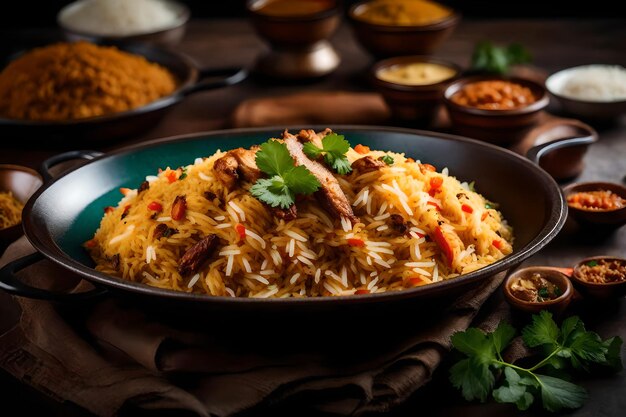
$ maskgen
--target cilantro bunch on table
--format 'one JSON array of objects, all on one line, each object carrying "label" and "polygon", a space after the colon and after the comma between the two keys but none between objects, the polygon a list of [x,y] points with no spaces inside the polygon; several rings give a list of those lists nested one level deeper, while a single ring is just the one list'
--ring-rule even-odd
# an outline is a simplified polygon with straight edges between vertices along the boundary
[{"label": "cilantro bunch on table", "polygon": [[546,410],[555,412],[565,408],[570,409],[581,407],[588,396],[584,388],[569,381],[571,370],[588,372],[592,366],[602,366],[617,371],[622,369],[620,354],[622,340],[617,336],[604,341],[594,332],[586,331],[583,323],[577,316],[566,318],[559,329],[549,312],[544,311],[534,316],[531,324],[522,329],[522,339],[528,347],[536,349],[541,358],[535,365],[525,368],[503,360],[502,353],[516,335],[516,330],[508,324],[502,322],[495,331],[486,334],[476,328],[470,328],[464,332],[458,332],[452,336],[452,345],[466,356],[450,369],[450,380],[454,386],[462,391],[463,397],[467,400],[479,400],[483,402],[491,395],[497,402],[514,404],[521,410],[527,410],[534,402],[540,402]]},{"label": "cilantro bunch on table", "polygon": [[300,194],[312,194],[321,186],[318,180],[305,166],[296,166],[285,144],[277,141],[270,140],[261,145],[255,156],[255,162],[259,169],[270,177],[260,179],[251,187],[250,192],[254,197],[271,206],[286,209],[295,203],[295,195]]},{"label": "cilantro bunch on table", "polygon": [[311,159],[316,159],[322,154],[326,163],[326,164],[338,173],[342,175],[348,174],[352,169],[349,161],[346,156],[350,146],[349,142],[345,139],[343,135],[338,135],[333,133],[326,136],[322,139],[322,148],[320,148],[310,141],[304,144],[303,149],[304,153]]},{"label": "cilantro bunch on table", "polygon": [[487,41],[479,41],[475,47],[471,59],[471,69],[478,71],[482,71],[491,72],[499,74],[503,74],[507,73],[512,65],[529,63],[532,59],[530,53],[521,44],[511,44],[507,46],[499,46]]}]

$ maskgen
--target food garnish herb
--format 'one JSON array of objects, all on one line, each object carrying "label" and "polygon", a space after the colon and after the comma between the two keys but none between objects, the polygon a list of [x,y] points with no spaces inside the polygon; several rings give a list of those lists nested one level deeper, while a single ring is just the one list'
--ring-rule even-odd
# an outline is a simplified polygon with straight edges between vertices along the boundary
[{"label": "food garnish herb", "polygon": [[322,155],[324,156],[324,159],[327,164],[338,173],[342,175],[348,174],[352,169],[346,155],[350,147],[349,141],[345,140],[344,135],[338,135],[333,133],[326,136],[322,139],[322,148],[320,148],[311,142],[304,143],[303,149],[304,153],[310,158],[315,159]]},{"label": "food garnish herb", "polygon": [[[622,342],[621,337],[614,337],[603,341],[596,333],[585,330],[583,322],[576,315],[565,319],[559,328],[548,311],[542,311],[532,317],[532,323],[522,329],[522,339],[529,348],[536,348],[543,359],[530,368],[524,368],[503,360],[502,352],[511,343],[517,332],[510,324],[502,323],[491,333],[484,333],[477,328],[455,333],[451,338],[454,348],[468,356],[455,364],[450,370],[450,380],[455,387],[461,389],[464,399],[485,401],[491,393],[496,402],[513,403],[521,410],[526,410],[538,399],[546,410],[554,412],[566,408],[571,409],[581,407],[588,396],[584,388],[569,381],[568,368],[588,372],[593,364],[600,365],[618,371],[622,369],[620,354]],[[542,368],[544,373],[535,373]]]},{"label": "food garnish herb", "polygon": [[182,172],[178,179],[181,180],[185,179],[187,176],[187,167],[183,167],[185,168],[182,168]]},{"label": "food garnish herb", "polygon": [[260,179],[251,187],[250,192],[256,198],[272,207],[279,207],[286,209],[295,203],[295,194],[311,194],[319,188],[320,184],[316,177],[304,166],[296,166],[285,144],[270,140],[260,146],[260,150],[256,154],[255,162],[259,169],[270,177]]},{"label": "food garnish herb", "polygon": [[471,59],[471,69],[479,71],[483,71],[501,74],[505,74],[512,65],[528,63],[531,61],[531,55],[521,44],[511,44],[505,47],[501,46],[497,46],[488,41],[481,41],[476,44]]},{"label": "food garnish herb", "polygon": [[593,267],[598,265],[598,262],[596,260],[592,260],[587,263],[587,266]]},{"label": "food garnish herb", "polygon": [[392,165],[394,162],[394,158],[391,156],[387,154],[379,158],[378,159],[388,165]]}]

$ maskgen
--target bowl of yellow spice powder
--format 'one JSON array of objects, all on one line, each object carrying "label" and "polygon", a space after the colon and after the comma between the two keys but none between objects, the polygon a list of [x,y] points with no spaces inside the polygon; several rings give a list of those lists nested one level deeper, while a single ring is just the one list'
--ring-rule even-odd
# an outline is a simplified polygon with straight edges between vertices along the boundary
[{"label": "bowl of yellow spice powder", "polygon": [[412,55],[428,55],[433,53],[452,33],[460,21],[460,15],[454,10],[436,2],[425,0],[367,0],[356,3],[349,9],[348,16],[351,22],[354,33],[359,43],[373,55],[379,58]]},{"label": "bowl of yellow spice powder", "polygon": [[242,69],[200,70],[186,56],[154,46],[143,44],[130,44],[122,46],[106,46],[83,41],[69,43],[62,42],[36,48],[20,54],[10,61],[0,73],[0,132],[15,137],[26,137],[33,141],[46,142],[61,139],[65,142],[86,139],[92,141],[125,137],[140,133],[150,128],[175,104],[192,92],[232,85],[246,77]]}]

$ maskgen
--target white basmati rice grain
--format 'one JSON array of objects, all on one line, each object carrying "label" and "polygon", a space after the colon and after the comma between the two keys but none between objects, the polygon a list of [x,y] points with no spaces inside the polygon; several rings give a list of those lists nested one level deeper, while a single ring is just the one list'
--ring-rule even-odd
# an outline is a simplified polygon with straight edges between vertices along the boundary
[{"label": "white basmati rice grain", "polygon": [[238,214],[242,222],[245,222],[246,219],[244,210],[233,201],[229,201],[228,204]]},{"label": "white basmati rice grain", "polygon": [[202,172],[199,172],[198,174],[199,178],[205,181],[212,181],[213,179],[209,176]]},{"label": "white basmati rice grain", "polygon": [[158,177],[153,175],[149,175],[145,177],[146,178],[144,179],[150,183],[154,182],[154,181],[158,180]]},{"label": "white basmati rice grain", "polygon": [[367,281],[366,282],[366,278],[364,274],[362,273],[360,273],[359,279],[361,284],[364,285],[365,285]]},{"label": "white basmati rice grain", "polygon": [[446,167],[444,167],[441,172],[442,175],[445,176],[449,176],[449,169]]},{"label": "white basmati rice grain", "polygon": [[231,250],[226,250],[219,252],[219,256],[224,256],[237,255],[241,254],[241,250],[237,249],[233,249]]},{"label": "white basmati rice grain", "polygon": [[431,276],[431,273],[421,268],[417,267],[413,268],[412,267],[412,271],[418,274],[420,274],[429,277]]},{"label": "white basmati rice grain", "polygon": [[384,220],[390,217],[392,215],[389,213],[384,213],[386,214],[378,215],[375,217],[374,218],[375,221],[379,221]]},{"label": "white basmati rice grain", "polygon": [[276,287],[272,289],[271,290],[253,295],[252,298],[268,298],[272,296],[278,292],[280,290]]},{"label": "white basmati rice grain", "polygon": [[270,251],[270,255],[274,264],[274,265],[278,266],[282,264],[282,258],[279,252],[275,250],[271,250],[273,251]]},{"label": "white basmati rice grain", "polygon": [[143,271],[142,274],[142,276],[151,281],[155,283],[157,283],[159,282],[156,278],[146,271]]},{"label": "white basmati rice grain", "polygon": [[308,240],[308,239],[301,235],[293,231],[289,230],[285,230],[285,234],[289,236],[298,241],[303,242],[307,242]]},{"label": "white basmati rice grain", "polygon": [[261,246],[262,249],[265,249],[267,244],[266,243],[264,239],[259,235],[250,229],[248,228],[246,228],[246,234],[247,238],[248,236],[257,241],[258,241]]},{"label": "white basmati rice grain", "polygon": [[379,279],[378,277],[374,279],[367,285],[367,289],[371,291],[374,286],[375,286]]},{"label": "white basmati rice grain", "polygon": [[366,259],[367,264],[370,266],[372,266],[372,260],[370,256],[367,256]]},{"label": "white basmati rice grain", "polygon": [[131,236],[135,228],[135,225],[129,225],[123,233],[119,235],[114,237],[109,241],[109,245],[112,245],[121,241]]},{"label": "white basmati rice grain", "polygon": [[341,282],[343,286],[347,288],[348,284],[347,270],[345,266],[342,266],[341,273]]},{"label": "white basmati rice grain", "polygon": [[350,232],[352,229],[352,225],[349,219],[342,216],[341,218],[341,222],[342,228],[344,232]]},{"label": "white basmati rice grain", "polygon": [[386,209],[387,209],[388,205],[387,201],[383,201],[383,203],[381,205],[377,214],[377,216],[380,216],[384,214]]},{"label": "white basmati rice grain", "polygon": [[264,277],[258,274],[252,274],[248,273],[244,275],[246,276],[245,277],[256,280],[264,284],[268,285],[269,283],[269,281]]},{"label": "white basmati rice grain", "polygon": [[266,259],[265,258],[261,265],[261,270],[266,269],[268,264],[268,260]]},{"label": "white basmati rice grain", "polygon": [[229,223],[221,223],[223,224],[219,224],[215,226],[216,229],[220,229],[227,228],[231,227],[231,224]]},{"label": "white basmati rice grain", "polygon": [[409,262],[405,263],[405,266],[410,267],[432,267],[436,264],[435,263],[434,261],[423,261],[421,262]]},{"label": "white basmati rice grain", "polygon": [[330,292],[332,294],[337,295],[338,293],[338,291],[332,286],[327,282],[324,282],[323,284],[324,288]]},{"label": "white basmati rice grain", "polygon": [[391,268],[391,265],[383,260],[375,259],[374,262],[386,268]]},{"label": "white basmati rice grain", "polygon": [[438,266],[436,263],[433,270],[433,276],[432,280],[433,282],[437,282],[439,281],[439,277]]},{"label": "white basmati rice grain", "polygon": [[300,273],[295,273],[290,279],[290,284],[292,284],[292,285],[296,283],[298,279],[301,275]]},{"label": "white basmati rice grain", "polygon": [[262,275],[268,275],[275,274],[275,270],[273,269],[264,269],[266,270],[261,270],[260,273]]},{"label": "white basmati rice grain", "polygon": [[242,263],[246,272],[249,273],[253,272],[252,271],[250,264],[247,258],[245,257],[242,258]]},{"label": "white basmati rice grain", "polygon": [[196,158],[195,157],[194,164],[194,165],[198,165],[202,163],[203,162],[203,158],[198,158],[200,157]]},{"label": "white basmati rice grain", "polygon": [[378,274],[376,273],[378,272],[375,271],[371,272],[369,276],[372,277],[376,276]]},{"label": "white basmati rice grain", "polygon": [[378,227],[375,229],[378,231],[383,231],[388,229],[389,227],[387,225],[383,225]]},{"label": "white basmati rice grain", "polygon": [[226,276],[231,276],[232,274],[233,267],[234,261],[234,256],[228,256],[228,258],[225,273]]},{"label": "white basmati rice grain", "polygon": [[314,280],[316,284],[319,284],[320,279],[321,275],[321,269],[318,268],[315,273]]},{"label": "white basmati rice grain", "polygon": [[301,262],[309,266],[314,267],[313,263],[307,258],[301,255],[300,255],[295,259],[297,259]]},{"label": "white basmati rice grain", "polygon": [[163,216],[165,217],[158,217],[156,220],[159,222],[167,222],[172,220],[172,218],[168,216]]},{"label": "white basmati rice grain", "polygon": [[225,216],[221,215],[220,216],[216,216],[214,219],[214,220],[219,221],[223,221],[227,218]]},{"label": "white basmati rice grain", "polygon": [[383,247],[374,246],[370,246],[366,245],[366,249],[370,252],[370,256],[373,253],[382,253],[394,255],[394,251],[391,249]]},{"label": "white basmati rice grain", "polygon": [[230,288],[229,287],[225,287],[225,291],[232,297],[236,297],[236,295],[234,291]]},{"label": "white basmati rice grain", "polygon": [[287,251],[288,253],[288,255],[291,259],[294,255],[295,251],[295,241],[292,237],[289,242]]},{"label": "white basmati rice grain", "polygon": [[366,241],[365,244],[369,247],[390,247],[392,246],[391,243],[387,242],[379,241],[381,242],[373,241]]},{"label": "white basmati rice grain", "polygon": [[188,288],[192,288],[196,283],[199,279],[200,277],[200,273],[197,273],[192,277],[187,286]]}]

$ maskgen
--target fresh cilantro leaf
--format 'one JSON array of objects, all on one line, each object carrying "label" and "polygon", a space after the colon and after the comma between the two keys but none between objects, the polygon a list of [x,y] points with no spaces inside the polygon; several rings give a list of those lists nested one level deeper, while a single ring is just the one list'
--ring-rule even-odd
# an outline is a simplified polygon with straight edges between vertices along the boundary
[{"label": "fresh cilantro leaf", "polygon": [[587,266],[593,267],[598,265],[598,262],[595,260],[594,260],[587,262]]},{"label": "fresh cilantro leaf", "polygon": [[488,363],[491,361],[496,359],[494,346],[491,340],[480,330],[476,328],[470,328],[463,332],[458,332],[452,335],[451,340],[454,347],[460,351],[471,357],[476,357],[483,363]]},{"label": "fresh cilantro leaf", "polygon": [[586,332],[581,334],[573,340],[569,348],[573,354],[584,360],[598,363],[602,363],[606,361],[605,354],[607,350],[604,346],[599,336],[593,332]]},{"label": "fresh cilantro leaf", "polygon": [[178,180],[182,180],[186,178],[188,174],[187,173],[187,169],[186,167],[182,169],[182,172],[179,178],[178,179]]},{"label": "fresh cilantro leaf", "polygon": [[528,409],[533,403],[534,401],[534,395],[528,392],[524,392],[524,394],[515,403],[518,409],[523,411]]},{"label": "fresh cilantro leaf", "polygon": [[554,412],[559,411],[564,408],[578,408],[583,405],[588,396],[586,390],[580,386],[564,380],[545,375],[541,375],[537,374],[536,376],[539,380],[543,405],[546,410]]},{"label": "fresh cilantro leaf", "polygon": [[391,156],[387,154],[379,158],[378,159],[388,165],[393,165],[394,162],[394,158]]},{"label": "fresh cilantro leaf", "polygon": [[602,364],[609,367],[613,370],[617,372],[623,369],[623,367],[620,355],[622,343],[622,339],[619,337],[613,337],[603,342],[604,347],[607,349],[606,354],[606,361]]},{"label": "fresh cilantro leaf", "polygon": [[475,70],[490,72],[501,74],[507,73],[512,65],[521,64],[531,62],[532,58],[530,54],[524,47],[519,44],[512,44],[506,47],[497,46],[488,41],[480,41],[475,46],[471,59],[471,68]]},{"label": "fresh cilantro leaf", "polygon": [[271,179],[259,179],[250,189],[250,193],[256,198],[272,207],[279,207],[285,209],[289,208],[295,201],[293,194],[289,188],[284,186],[280,186],[279,181],[275,180],[276,176]]},{"label": "fresh cilantro leaf", "polygon": [[450,369],[450,379],[454,387],[462,390],[462,394],[465,399],[469,401],[477,399],[483,402],[486,400],[494,385],[495,379],[487,364],[481,362],[474,357],[461,360]]},{"label": "fresh cilantro leaf", "polygon": [[286,147],[283,143],[273,140],[269,140],[261,145],[259,150],[256,152],[255,161],[258,168],[269,176],[280,175],[285,172],[294,167],[294,162]]},{"label": "fresh cilantro leaf", "polygon": [[316,191],[320,186],[318,179],[309,172],[305,166],[297,166],[283,174],[284,181],[288,188],[295,194],[310,194]]},{"label": "fresh cilantro leaf", "polygon": [[311,142],[305,142],[303,146],[303,151],[309,158],[313,159],[317,159],[322,152],[322,150],[313,143]]},{"label": "fresh cilantro leaf", "polygon": [[256,154],[255,161],[260,170],[267,174],[270,178],[258,179],[249,192],[256,198],[272,207],[288,208],[295,203],[295,194],[311,194],[319,188],[320,184],[316,177],[304,166],[296,166],[286,146],[281,142],[270,140],[261,145]]},{"label": "fresh cilantro leaf", "polygon": [[527,386],[519,383],[521,378],[517,372],[511,368],[507,367],[504,370],[505,380],[505,384],[497,389],[493,390],[493,396],[496,401],[502,403],[516,403],[523,397],[527,390]]},{"label": "fresh cilantro leaf", "polygon": [[502,321],[495,330],[495,331],[488,336],[492,339],[491,340],[494,348],[497,354],[499,354],[508,346],[515,335],[516,331],[512,326]]},{"label": "fresh cilantro leaf", "polygon": [[346,154],[350,147],[349,141],[345,140],[344,135],[338,135],[333,133],[326,136],[322,139],[322,149],[310,142],[308,142],[303,145],[303,151],[309,158],[316,159],[322,154],[327,165],[328,165],[339,174],[344,175],[348,173],[352,170]]},{"label": "fresh cilantro leaf", "polygon": [[544,310],[542,310],[539,315],[533,315],[532,320],[532,324],[525,327],[522,332],[524,342],[530,347],[536,347],[544,344],[548,344],[552,346],[556,345],[559,334],[559,330],[550,313]]}]

